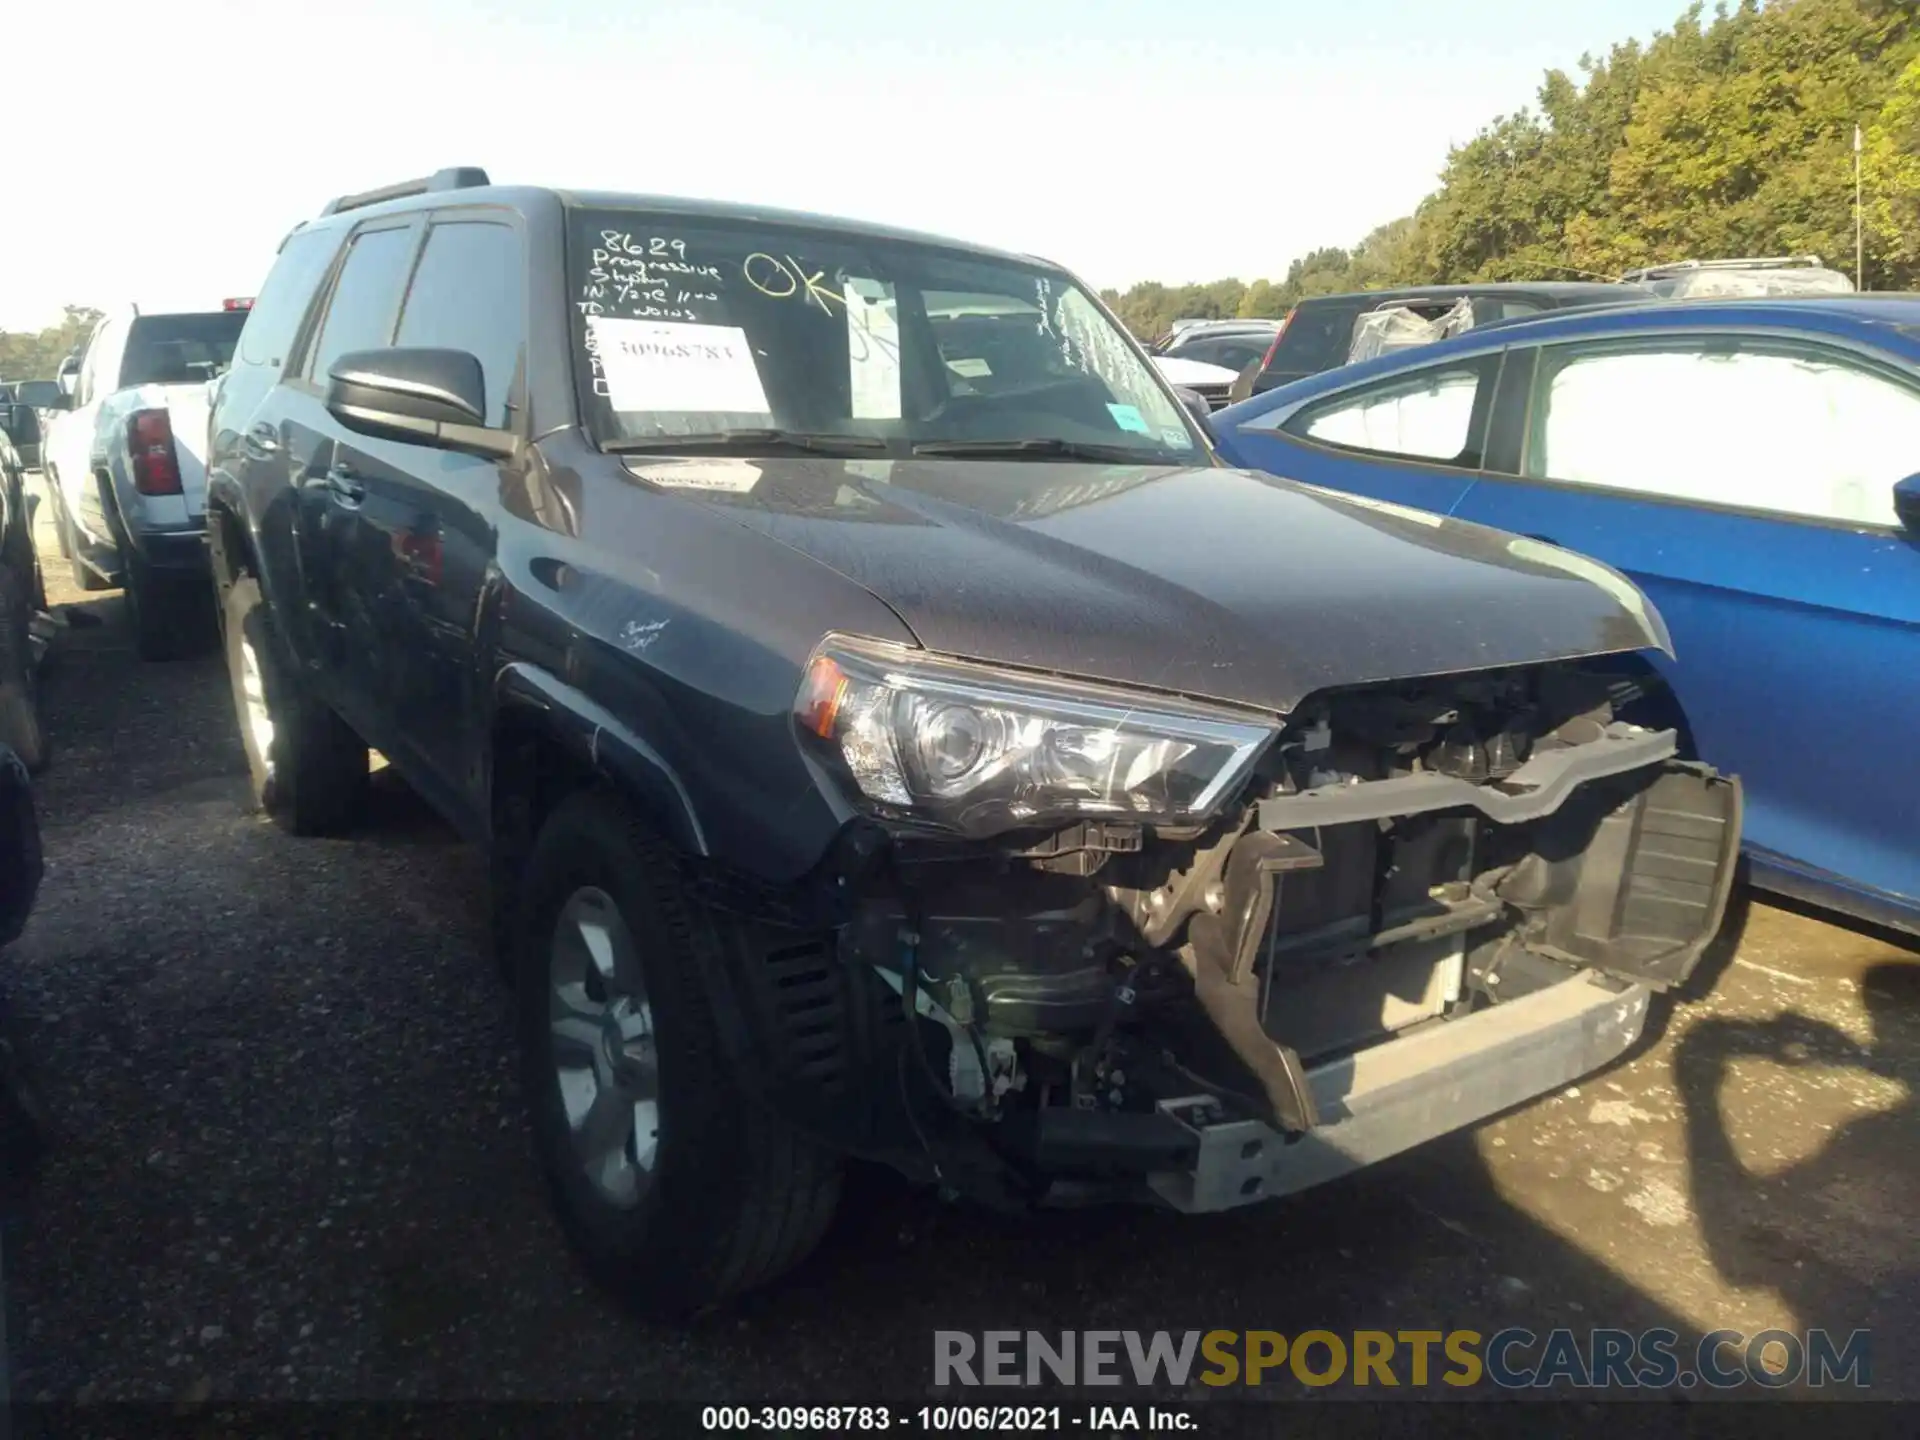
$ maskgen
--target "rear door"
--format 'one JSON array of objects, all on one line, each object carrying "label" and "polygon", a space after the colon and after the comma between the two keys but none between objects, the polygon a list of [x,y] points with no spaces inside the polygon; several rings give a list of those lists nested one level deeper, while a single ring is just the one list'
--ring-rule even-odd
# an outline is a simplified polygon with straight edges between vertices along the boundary
[{"label": "rear door", "polygon": [[1673,684],[1700,757],[1744,780],[1747,840],[1758,859],[1798,872],[1832,875],[1920,906],[1919,750],[1909,742],[1920,673],[1920,545],[1897,524],[1891,487],[1920,466],[1920,386],[1911,373],[1875,353],[1750,333],[1671,334],[1541,346],[1517,432],[1516,475],[1485,475],[1459,504],[1459,515],[1583,551],[1625,572],[1643,587],[1667,619],[1679,661],[1657,665]]},{"label": "rear door", "polygon": [[1246,420],[1222,437],[1224,453],[1234,462],[1287,478],[1448,515],[1470,487],[1481,458],[1503,352],[1495,350],[1379,377],[1295,403],[1283,403]]},{"label": "rear door", "polygon": [[[468,767],[481,750],[475,724],[487,711],[475,688],[487,682],[474,652],[480,597],[492,563],[495,536],[484,514],[501,492],[500,464],[494,460],[342,431],[334,458],[335,487],[328,496],[340,539],[339,572],[352,598],[341,610],[348,683],[388,726],[380,747],[445,808],[476,791]],[[511,427],[522,412],[521,370],[526,324],[523,241],[515,219],[498,210],[438,213],[428,227],[393,340],[400,347],[450,349],[472,354],[482,362],[488,426]]]},{"label": "rear door", "polygon": [[330,701],[372,747],[387,752],[391,737],[383,733],[384,713],[360,684],[366,666],[351,653],[349,635],[372,633],[376,627],[359,611],[368,603],[369,581],[383,578],[381,559],[361,554],[352,485],[342,481],[335,449],[348,432],[325,410],[326,376],[341,354],[389,345],[419,233],[418,217],[406,216],[371,222],[356,231],[345,250],[296,377],[286,385],[286,408],[280,420],[302,592],[320,686]]}]

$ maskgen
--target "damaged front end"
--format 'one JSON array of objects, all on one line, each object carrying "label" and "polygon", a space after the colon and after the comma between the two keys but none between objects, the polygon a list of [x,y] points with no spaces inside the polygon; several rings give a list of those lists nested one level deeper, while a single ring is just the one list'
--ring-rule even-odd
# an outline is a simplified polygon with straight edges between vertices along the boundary
[{"label": "damaged front end", "polygon": [[997,1168],[998,1183],[1040,1203],[1130,1197],[1206,1212],[1301,1189],[1491,1115],[1606,1065],[1638,1039],[1652,993],[1683,981],[1720,928],[1741,834],[1738,782],[1676,759],[1676,736],[1618,721],[1606,678],[1572,662],[1323,693],[1285,719],[1019,676],[836,637],[816,656],[796,712],[808,753],[888,831],[888,844],[841,904],[838,959],[898,1000],[913,1136],[939,1178]]}]

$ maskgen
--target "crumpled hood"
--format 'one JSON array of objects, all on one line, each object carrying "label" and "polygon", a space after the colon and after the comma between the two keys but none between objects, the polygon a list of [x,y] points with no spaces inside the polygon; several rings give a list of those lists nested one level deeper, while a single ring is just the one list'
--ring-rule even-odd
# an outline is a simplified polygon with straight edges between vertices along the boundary
[{"label": "crumpled hood", "polygon": [[893,609],[930,651],[1285,711],[1322,688],[1643,649],[1671,650],[1663,621],[1632,583],[1600,563],[1504,532],[1243,471],[974,460],[891,461],[629,459],[631,473],[665,490],[705,503],[854,580]]}]

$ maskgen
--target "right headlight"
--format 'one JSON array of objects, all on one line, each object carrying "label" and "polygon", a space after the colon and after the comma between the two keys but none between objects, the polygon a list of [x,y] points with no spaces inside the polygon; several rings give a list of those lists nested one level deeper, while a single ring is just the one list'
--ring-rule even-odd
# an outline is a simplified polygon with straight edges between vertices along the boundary
[{"label": "right headlight", "polygon": [[915,819],[972,837],[1105,816],[1144,824],[1181,825],[1205,822],[1248,771],[1279,727],[1268,717],[1216,706],[1007,671],[882,642],[835,635],[824,641],[811,658],[795,707],[796,729],[802,743],[847,781],[858,799],[876,813]]}]

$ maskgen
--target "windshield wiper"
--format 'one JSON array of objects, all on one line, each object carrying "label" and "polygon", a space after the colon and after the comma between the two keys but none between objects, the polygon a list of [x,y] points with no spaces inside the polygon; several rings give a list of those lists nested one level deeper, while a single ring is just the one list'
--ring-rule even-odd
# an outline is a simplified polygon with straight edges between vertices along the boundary
[{"label": "windshield wiper", "polygon": [[886,449],[886,442],[878,437],[790,431],[772,428],[736,428],[719,432],[622,438],[609,441],[601,448],[608,454],[671,454],[683,451],[709,452],[722,450],[747,452],[796,451],[833,455],[866,454]]},{"label": "windshield wiper", "polygon": [[1137,464],[1163,463],[1151,458],[1136,447],[1067,440],[1055,436],[1020,439],[964,439],[927,441],[914,444],[911,451],[916,455],[964,457],[1039,456]]}]

